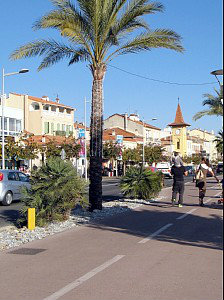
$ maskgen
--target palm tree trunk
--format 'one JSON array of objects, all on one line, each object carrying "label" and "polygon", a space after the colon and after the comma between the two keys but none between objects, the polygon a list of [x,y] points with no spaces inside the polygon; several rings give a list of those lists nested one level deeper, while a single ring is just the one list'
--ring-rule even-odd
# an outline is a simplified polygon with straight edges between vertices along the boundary
[{"label": "palm tree trunk", "polygon": [[96,66],[90,65],[93,77],[92,96],[91,126],[90,133],[91,137],[90,144],[90,174],[89,197],[89,210],[92,211],[95,209],[102,209],[102,154],[103,146],[102,142],[103,130],[103,81],[105,74],[106,70],[106,66],[104,64]]}]

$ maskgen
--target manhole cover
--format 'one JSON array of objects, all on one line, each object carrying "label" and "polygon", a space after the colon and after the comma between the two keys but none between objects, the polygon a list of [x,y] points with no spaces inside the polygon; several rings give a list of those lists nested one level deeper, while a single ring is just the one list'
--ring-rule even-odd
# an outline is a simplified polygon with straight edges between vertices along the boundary
[{"label": "manhole cover", "polygon": [[46,251],[46,249],[42,249],[26,248],[19,248],[21,249],[14,250],[10,252],[9,253],[9,254],[13,254],[28,255],[35,255],[42,252]]}]

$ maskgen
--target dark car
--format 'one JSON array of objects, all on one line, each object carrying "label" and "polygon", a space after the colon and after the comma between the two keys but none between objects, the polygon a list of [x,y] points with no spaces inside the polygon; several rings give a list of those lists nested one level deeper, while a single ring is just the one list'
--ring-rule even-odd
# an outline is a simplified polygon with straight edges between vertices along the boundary
[{"label": "dark car", "polygon": [[195,173],[194,167],[192,166],[185,166],[185,168],[189,175],[194,175]]},{"label": "dark car", "polygon": [[217,174],[223,173],[223,164],[221,161],[220,164],[219,162],[216,170]]}]

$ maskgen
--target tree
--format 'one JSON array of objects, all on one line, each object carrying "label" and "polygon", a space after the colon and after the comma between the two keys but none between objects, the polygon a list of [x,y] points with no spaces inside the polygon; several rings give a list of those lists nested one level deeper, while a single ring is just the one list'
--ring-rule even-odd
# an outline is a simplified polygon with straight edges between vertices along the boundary
[{"label": "tree", "polygon": [[122,150],[119,144],[118,143],[114,143],[111,141],[109,142],[107,142],[103,144],[103,158],[105,159],[112,160],[112,161],[117,159],[120,155]]},{"label": "tree", "polygon": [[216,144],[216,147],[219,154],[223,155],[223,130],[221,130],[217,133],[219,134],[217,135],[215,140]]},{"label": "tree", "polygon": [[149,165],[152,165],[153,163],[157,163],[163,160],[163,151],[164,151],[162,147],[160,146],[154,145],[156,146],[145,146],[145,161],[149,163]]},{"label": "tree", "polygon": [[[72,0],[50,0],[56,8],[36,22],[35,29],[53,28],[59,31],[61,36],[68,40],[68,45],[51,39],[44,39],[31,42],[14,51],[11,56],[11,59],[18,59],[36,56],[45,56],[37,70],[41,70],[54,64],[65,58],[69,60],[69,65],[82,61],[87,61],[93,77],[92,92],[91,132],[90,153],[90,182],[89,193],[90,211],[97,209],[102,209],[102,155],[103,105],[103,81],[107,68],[107,64],[113,59],[118,56],[130,53],[136,53],[157,48],[166,48],[179,52],[183,52],[183,48],[180,41],[181,39],[179,35],[173,31],[168,29],[158,29],[152,30],[144,20],[144,16],[163,11],[163,6],[159,3],[146,0],[76,0],[76,5],[73,4]],[[136,35],[132,34],[137,30]]]},{"label": "tree", "polygon": [[157,197],[162,188],[162,174],[161,172],[157,172],[153,173],[151,170],[147,170],[142,167],[131,167],[127,172],[127,173],[122,179],[120,185],[122,191],[125,196],[128,197],[136,199],[140,199],[149,200],[155,197]]},{"label": "tree", "polygon": [[221,88],[220,91],[219,91],[215,89],[216,96],[209,94],[204,94],[203,97],[206,98],[203,102],[203,106],[206,106],[206,104],[209,108],[205,110],[199,112],[194,115],[193,120],[195,121],[203,117],[204,116],[223,116],[223,106],[222,102],[223,96],[223,92]]},{"label": "tree", "polygon": [[36,209],[36,221],[37,225],[42,226],[46,225],[48,223],[56,220],[61,221],[68,219],[71,211],[78,203],[84,206],[85,202],[85,181],[80,178],[71,162],[64,161],[59,157],[50,157],[43,166],[33,173],[30,179],[30,188],[24,188],[23,191],[21,215],[18,222],[21,226],[27,223],[27,210],[30,206]]}]

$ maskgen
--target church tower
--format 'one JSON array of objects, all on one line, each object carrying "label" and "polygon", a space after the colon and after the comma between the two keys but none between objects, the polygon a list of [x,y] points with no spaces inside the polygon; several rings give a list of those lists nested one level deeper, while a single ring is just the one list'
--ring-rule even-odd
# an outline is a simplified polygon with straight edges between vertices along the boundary
[{"label": "church tower", "polygon": [[169,125],[172,129],[172,143],[174,147],[173,151],[179,152],[182,157],[186,156],[187,154],[187,127],[191,125],[184,122],[186,121],[184,121],[181,109],[179,102],[178,103],[175,120],[173,123],[169,124]]}]

